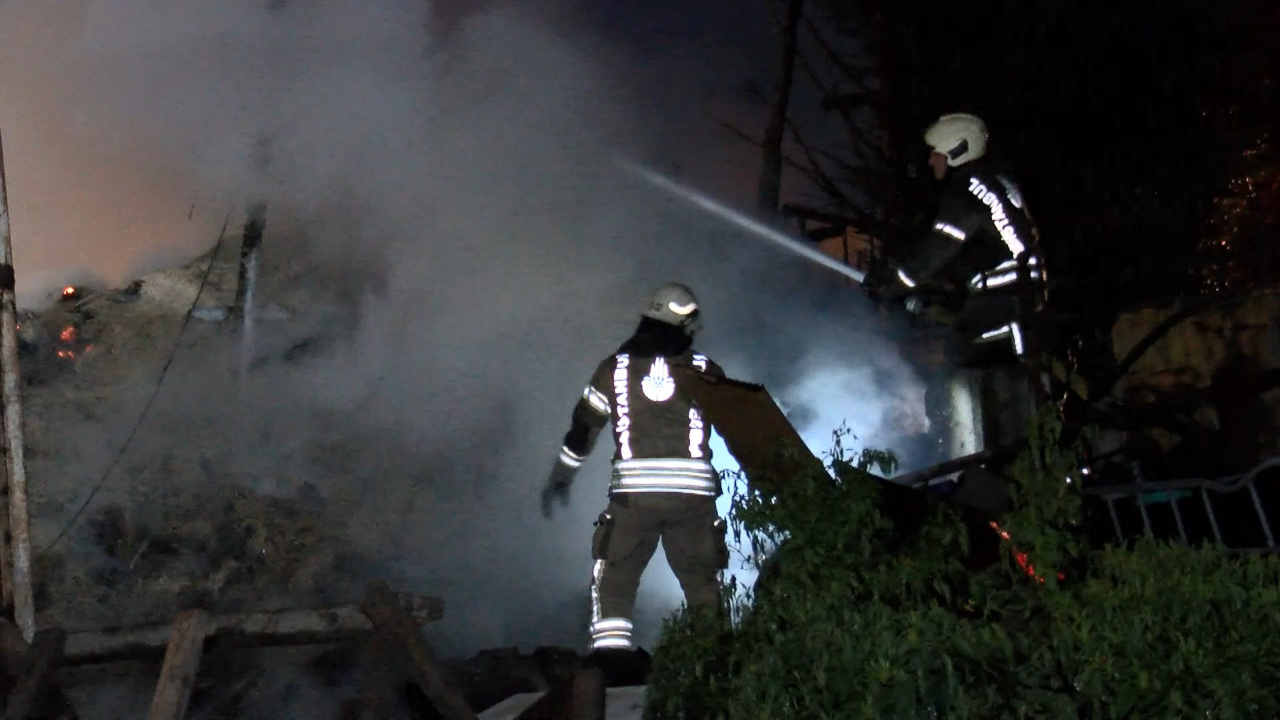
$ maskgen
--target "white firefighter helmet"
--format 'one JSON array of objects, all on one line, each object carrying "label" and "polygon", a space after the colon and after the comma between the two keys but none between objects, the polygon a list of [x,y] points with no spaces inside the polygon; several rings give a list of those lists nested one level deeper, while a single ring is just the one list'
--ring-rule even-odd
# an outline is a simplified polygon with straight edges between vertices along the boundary
[{"label": "white firefighter helmet", "polygon": [[652,295],[647,305],[641,314],[645,317],[654,319],[674,326],[692,329],[696,329],[696,321],[700,313],[700,308],[696,297],[690,288],[680,283],[668,283],[659,287]]},{"label": "white firefighter helmet", "polygon": [[924,135],[925,142],[932,150],[945,156],[949,167],[955,167],[979,159],[985,154],[988,136],[988,132],[984,121],[976,116],[965,113],[954,113],[942,116],[927,129]]}]

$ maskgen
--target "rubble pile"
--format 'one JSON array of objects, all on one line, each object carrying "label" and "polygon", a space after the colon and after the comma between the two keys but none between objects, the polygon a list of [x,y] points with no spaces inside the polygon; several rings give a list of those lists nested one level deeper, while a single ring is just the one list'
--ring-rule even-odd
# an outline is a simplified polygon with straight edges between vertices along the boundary
[{"label": "rubble pile", "polygon": [[[361,717],[372,677],[403,678],[380,664],[376,638],[419,636],[378,626],[352,632],[352,622],[375,618],[364,605],[352,604],[367,584],[381,577],[398,583],[397,554],[385,552],[377,508],[364,509],[365,478],[399,466],[375,438],[323,433],[323,418],[294,434],[307,444],[281,447],[252,434],[264,432],[261,417],[237,426],[235,403],[218,396],[236,385],[236,373],[299,361],[324,350],[327,339],[315,328],[345,327],[314,294],[314,283],[296,266],[262,276],[267,296],[306,313],[263,302],[260,346],[250,365],[243,365],[233,303],[236,257],[225,245],[185,266],[146,275],[122,289],[68,288],[46,308],[23,310],[18,327],[29,476],[35,601],[39,635],[28,645],[16,627],[0,622],[0,700],[30,696],[32,718],[141,717],[167,680],[166,643],[176,642],[183,616],[204,612],[212,634],[194,641],[200,666],[189,682],[189,718],[278,718],[283,707],[300,716],[335,717],[344,705],[351,717]],[[587,658],[568,648],[544,647],[528,652],[508,647],[444,661],[428,660],[464,705],[479,713],[521,693],[547,693],[584,670]],[[438,717],[420,679],[391,690],[411,716]],[[613,684],[643,684],[649,659],[642,653],[614,662],[607,672]],[[310,631],[269,619],[288,615],[318,625]],[[163,373],[178,352],[186,353],[167,378]]]},{"label": "rubble pile", "polygon": [[342,543],[316,496],[307,495],[294,499],[266,496],[241,488],[213,487],[185,498],[182,506],[160,505],[153,524],[121,504],[112,504],[94,512],[85,523],[104,560],[86,568],[49,567],[39,577],[47,584],[61,581],[78,588],[79,592],[62,591],[63,598],[45,598],[44,608],[60,599],[67,615],[94,617],[104,607],[116,622],[136,622],[169,617],[183,607],[199,606],[218,611],[235,612],[264,605],[273,590],[285,592],[295,603],[322,604],[331,599],[335,589],[326,579],[345,576],[343,565],[358,562],[340,551]]}]

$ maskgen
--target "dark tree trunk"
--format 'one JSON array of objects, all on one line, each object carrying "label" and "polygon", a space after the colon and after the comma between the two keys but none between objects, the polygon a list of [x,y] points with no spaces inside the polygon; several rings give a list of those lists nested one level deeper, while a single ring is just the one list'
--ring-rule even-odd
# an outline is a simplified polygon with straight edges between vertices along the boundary
[{"label": "dark tree trunk", "polygon": [[758,205],[761,210],[770,213],[776,212],[780,204],[783,157],[783,146],[796,61],[799,25],[805,0],[789,0],[781,29],[781,47],[780,66],[774,102],[762,144],[762,165],[759,183]]}]

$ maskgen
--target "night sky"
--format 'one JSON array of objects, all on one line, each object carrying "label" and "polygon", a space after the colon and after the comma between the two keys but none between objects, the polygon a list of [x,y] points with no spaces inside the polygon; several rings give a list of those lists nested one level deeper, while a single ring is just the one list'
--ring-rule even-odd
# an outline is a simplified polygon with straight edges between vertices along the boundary
[{"label": "night sky", "polygon": [[[1240,154],[1265,139],[1280,115],[1276,78],[1280,60],[1274,37],[1280,26],[1280,8],[1265,2],[1136,3],[1093,9],[1073,3],[968,3],[810,2],[807,9],[823,28],[834,28],[831,15],[853,18],[846,33],[828,33],[852,46],[878,45],[883,52],[861,56],[874,65],[889,58],[896,65],[894,113],[889,130],[915,146],[914,163],[925,158],[919,135],[931,119],[944,112],[969,111],[985,117],[992,132],[992,153],[1015,170],[1035,209],[1051,255],[1072,278],[1074,294],[1088,296],[1097,284],[1127,289],[1113,298],[1122,304],[1151,301],[1198,289],[1192,269],[1209,261],[1198,250],[1214,216],[1214,199],[1230,194],[1231,180],[1243,173]],[[726,114],[758,136],[766,111],[743,90],[752,82],[771,88],[778,58],[767,2],[668,2],[565,3],[575,17],[629,53],[640,76],[658,69],[653,101],[700,101]],[[797,122],[822,123],[813,90],[801,73],[797,80],[792,110]],[[867,33],[868,12],[881,15],[880,29]],[[744,142],[741,149],[748,174],[754,150]],[[1266,214],[1274,218],[1274,187]]]}]

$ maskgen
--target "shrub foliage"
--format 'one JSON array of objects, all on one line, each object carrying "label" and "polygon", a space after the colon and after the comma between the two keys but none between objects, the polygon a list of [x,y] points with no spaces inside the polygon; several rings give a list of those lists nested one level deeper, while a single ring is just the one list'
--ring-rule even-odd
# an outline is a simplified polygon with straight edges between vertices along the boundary
[{"label": "shrub foliage", "polygon": [[651,720],[878,718],[1262,718],[1280,715],[1280,642],[1280,565],[1273,556],[1234,556],[1217,547],[1190,547],[1145,539],[1126,547],[1087,548],[1076,538],[1082,500],[1067,479],[1079,465],[1077,449],[1064,443],[1052,417],[1035,422],[1030,447],[1016,463],[1012,509],[991,532],[1005,531],[1006,561],[981,572],[968,572],[961,562],[970,539],[957,513],[945,503],[931,505],[925,522],[906,536],[889,518],[874,470],[893,472],[893,457],[877,451],[846,454],[839,432],[829,460],[831,475],[795,478],[780,496],[736,485],[730,524],[761,574],[753,588],[728,580],[723,613],[694,615],[683,608],[668,619],[655,655],[645,716]]}]

